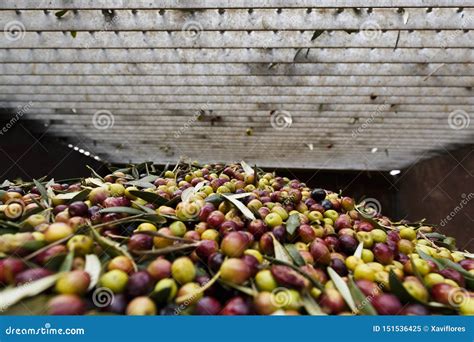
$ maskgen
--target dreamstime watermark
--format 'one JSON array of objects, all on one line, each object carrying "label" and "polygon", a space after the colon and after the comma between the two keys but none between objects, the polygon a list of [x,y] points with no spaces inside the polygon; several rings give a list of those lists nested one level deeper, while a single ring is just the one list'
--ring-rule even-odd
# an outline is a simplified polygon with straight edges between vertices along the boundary
[{"label": "dreamstime watermark", "polygon": [[6,23],[4,27],[4,35],[6,39],[12,42],[19,40],[24,38],[26,31],[26,29],[23,23],[19,21],[15,20]]},{"label": "dreamstime watermark", "polygon": [[24,206],[23,202],[17,199],[13,198],[8,200],[7,200],[5,204],[0,205],[0,213],[1,213],[8,218],[14,220],[19,218],[23,215],[24,211]]},{"label": "dreamstime watermark", "polygon": [[455,308],[458,308],[462,306],[467,303],[470,299],[470,293],[465,289],[457,287],[451,289],[448,293],[448,304]]},{"label": "dreamstime watermark", "polygon": [[5,329],[5,334],[8,335],[85,335],[85,328],[53,328],[50,323],[45,323],[44,327],[34,328],[19,328],[10,326]]},{"label": "dreamstime watermark", "polygon": [[362,301],[356,306],[354,314],[357,314],[365,307],[370,303],[371,303],[374,298],[379,295],[385,286],[385,284],[383,283],[379,283],[376,287],[372,289],[370,293],[365,297],[363,301]]},{"label": "dreamstime watermark", "polygon": [[[105,25],[99,30],[94,32],[94,35],[101,34],[99,33],[107,32],[114,29],[115,24],[119,21],[119,17],[113,13],[107,15]],[[85,42],[82,47],[85,49],[90,49],[92,44],[93,44],[93,41],[97,40],[97,37],[91,37],[91,39]]]},{"label": "dreamstime watermark", "polygon": [[100,287],[95,289],[92,295],[92,301],[95,306],[99,308],[103,308],[109,306],[113,301],[114,297],[114,293],[109,288],[105,287]]},{"label": "dreamstime watermark", "polygon": [[382,113],[390,108],[390,106],[391,105],[383,103],[385,104],[380,104],[370,116],[366,119],[364,123],[363,123],[355,129],[352,130],[352,138],[355,138],[361,134],[373,123],[376,118],[382,114]]},{"label": "dreamstime watermark", "polygon": [[174,134],[174,136],[176,139],[180,138],[183,133],[189,129],[192,125],[198,121],[202,113],[196,112],[183,124],[183,126],[178,129]]},{"label": "dreamstime watermark", "polygon": [[371,20],[366,20],[368,21],[363,22],[360,27],[360,31],[365,40],[373,40],[377,39],[381,36],[382,32],[380,25],[375,21]]},{"label": "dreamstime watermark", "polygon": [[290,127],[293,123],[293,119],[291,113],[287,111],[283,110],[276,110],[271,113],[270,122],[272,127],[277,130],[283,130]]},{"label": "dreamstime watermark", "polygon": [[361,209],[362,208],[365,214],[374,217],[381,213],[382,208],[381,204],[377,199],[373,198],[367,198],[362,201]]},{"label": "dreamstime watermark", "polygon": [[448,117],[448,124],[451,129],[455,130],[459,130],[464,129],[468,127],[470,123],[470,117],[469,115],[466,111],[458,109],[451,112]]},{"label": "dreamstime watermark", "polygon": [[182,32],[184,33],[185,39],[193,41],[199,39],[200,36],[202,31],[203,31],[203,27],[201,23],[197,21],[187,21],[182,27]]},{"label": "dreamstime watermark", "polygon": [[474,193],[470,192],[472,193],[466,194],[464,193],[461,195],[462,199],[459,203],[446,217],[441,220],[439,225],[443,227],[449,222],[465,207],[466,207],[469,202],[473,199],[474,199]]},{"label": "dreamstime watermark", "polygon": [[98,111],[94,113],[92,120],[93,125],[96,129],[101,130],[105,130],[113,127],[115,121],[115,117],[114,116],[110,111],[106,110],[98,110]]},{"label": "dreamstime watermark", "polygon": [[13,114],[12,118],[0,129],[0,135],[4,136],[3,135],[8,132],[8,130],[14,126],[32,107],[33,103],[32,101],[31,101],[26,104],[22,106],[17,107]]},{"label": "dreamstime watermark", "polygon": [[470,26],[471,24],[472,18],[470,17],[465,17],[467,18],[465,23],[461,23],[461,25],[459,29],[453,30],[446,30],[445,32],[447,36],[446,35],[446,40],[439,45],[439,47],[438,52],[436,52],[432,57],[431,56],[427,62],[431,62],[437,55],[443,51],[445,51],[449,46],[449,41],[453,40],[458,36],[460,36],[464,34],[464,32],[465,28]]},{"label": "dreamstime watermark", "polygon": [[271,295],[270,300],[272,305],[278,308],[282,308],[287,306],[291,303],[292,299],[292,296],[290,290],[286,288],[282,287],[276,287],[271,293]]},{"label": "dreamstime watermark", "polygon": [[184,133],[198,121],[199,121],[203,114],[204,113],[210,109],[210,103],[208,102],[206,103],[201,105],[195,110],[193,114],[178,130],[174,132],[174,136],[176,140],[177,139],[181,137],[183,133]]},{"label": "dreamstime watermark", "polygon": [[[6,294],[5,296],[1,297],[0,298],[0,313],[4,312],[6,310],[11,306],[15,304],[16,302],[11,300]],[[34,280],[29,280],[22,283],[15,287],[18,291],[23,291],[27,292],[30,291],[32,286],[34,286]],[[10,249],[5,250],[1,249],[3,244],[9,245],[11,242],[11,240],[7,240],[4,238],[8,235],[4,235],[0,236],[0,251],[4,252],[8,252],[9,250]],[[16,242],[12,247],[16,248],[20,247],[21,243],[25,242],[23,241],[19,242]],[[16,233],[18,234],[22,234],[24,235],[28,233]]]},{"label": "dreamstime watermark", "polygon": [[209,282],[209,279],[208,281],[204,281],[199,287],[187,296],[186,296],[185,300],[175,307],[174,311],[174,315],[179,315],[191,305],[195,304],[201,297]]}]

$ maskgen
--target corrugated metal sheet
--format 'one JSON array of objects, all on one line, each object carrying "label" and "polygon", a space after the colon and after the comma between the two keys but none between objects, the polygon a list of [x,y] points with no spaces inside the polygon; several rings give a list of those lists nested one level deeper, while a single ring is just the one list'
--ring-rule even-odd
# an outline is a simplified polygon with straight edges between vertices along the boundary
[{"label": "corrugated metal sheet", "polygon": [[181,156],[204,161],[227,161],[244,159],[249,162],[271,167],[288,167],[385,170],[404,167],[435,153],[474,141],[474,51],[474,5],[473,1],[355,0],[340,1],[220,0],[170,1],[166,0],[129,1],[3,0],[0,6],[0,106],[17,108],[23,119],[43,122],[46,132],[112,162],[137,162],[150,159],[160,163],[174,162]]}]

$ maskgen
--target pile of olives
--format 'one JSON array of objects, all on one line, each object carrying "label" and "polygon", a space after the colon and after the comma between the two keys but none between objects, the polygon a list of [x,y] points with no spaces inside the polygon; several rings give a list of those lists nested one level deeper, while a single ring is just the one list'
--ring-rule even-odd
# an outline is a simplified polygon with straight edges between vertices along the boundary
[{"label": "pile of olives", "polygon": [[[470,253],[456,250],[454,240],[435,231],[435,227],[422,223],[395,222],[346,196],[320,188],[311,189],[302,182],[250,167],[245,162],[226,165],[179,164],[174,170],[158,171],[148,164],[117,170],[102,178],[96,174],[74,183],[35,181],[28,183],[4,183],[0,191],[0,292],[2,313],[7,314],[18,305],[26,305],[35,299],[44,301],[44,314],[75,315],[100,313],[138,315],[318,315],[380,314],[385,315],[474,314],[474,261]],[[37,287],[36,296],[30,299],[27,289]]]}]

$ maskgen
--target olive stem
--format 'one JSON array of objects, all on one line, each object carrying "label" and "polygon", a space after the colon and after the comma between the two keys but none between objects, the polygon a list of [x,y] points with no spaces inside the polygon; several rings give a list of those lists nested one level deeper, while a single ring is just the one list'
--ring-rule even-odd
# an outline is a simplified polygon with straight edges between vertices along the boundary
[{"label": "olive stem", "polygon": [[187,301],[191,301],[199,295],[199,294],[204,292],[210,288],[218,279],[221,273],[220,271],[214,275],[212,279],[211,279],[197,290],[187,295],[182,296],[177,298],[176,301],[177,304],[181,304],[187,302]]},{"label": "olive stem", "polygon": [[151,231],[136,231],[135,234],[142,234],[160,237],[165,238],[171,240],[179,241],[184,243],[191,244],[196,242],[195,240],[187,239],[179,237],[177,237],[165,234],[159,232]]},{"label": "olive stem", "polygon": [[94,229],[109,225],[110,225],[132,221],[135,219],[138,219],[145,215],[143,214],[140,214],[136,215],[123,218],[108,222],[90,226],[90,227]]},{"label": "olive stem", "polygon": [[128,240],[130,239],[130,237],[118,235],[112,234],[108,234],[105,236],[113,239],[117,239]]},{"label": "olive stem", "polygon": [[62,243],[67,241],[75,234],[71,234],[66,237],[51,243],[24,257],[24,260],[29,260],[40,254],[45,251],[54,246],[62,244]]},{"label": "olive stem", "polygon": [[262,256],[266,259],[272,262],[283,265],[289,267],[303,276],[309,280],[312,284],[314,286],[323,291],[324,290],[324,286],[319,282],[306,273],[296,266],[290,263],[271,257],[267,256]]},{"label": "olive stem", "polygon": [[432,246],[434,248],[438,250],[440,250],[440,247],[439,247],[422,232],[420,231],[418,232],[417,232],[420,236],[429,242]]},{"label": "olive stem", "polygon": [[197,244],[189,244],[172,247],[167,247],[159,249],[151,250],[137,251],[133,251],[134,254],[146,256],[146,255],[155,256],[163,255],[178,251],[194,248],[196,248],[199,244],[195,243]]}]

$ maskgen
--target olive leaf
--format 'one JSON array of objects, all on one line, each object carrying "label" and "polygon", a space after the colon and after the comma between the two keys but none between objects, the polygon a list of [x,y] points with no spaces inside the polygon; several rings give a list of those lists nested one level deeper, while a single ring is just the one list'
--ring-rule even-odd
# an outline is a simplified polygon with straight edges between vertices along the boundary
[{"label": "olive leaf", "polygon": [[440,258],[436,258],[432,257],[424,252],[418,247],[415,249],[422,259],[433,262],[440,270],[447,268],[451,268],[461,273],[465,279],[467,285],[470,289],[474,289],[474,276],[463,268],[463,267],[456,263],[448,259]]},{"label": "olive leaf", "polygon": [[83,201],[87,199],[89,194],[92,191],[89,189],[83,189],[83,190],[79,192],[72,198],[71,197],[70,203],[78,201]]},{"label": "olive leaf", "polygon": [[132,256],[118,243],[108,238],[101,235],[92,227],[90,227],[90,230],[94,239],[102,248],[105,253],[112,256],[125,256],[132,261],[134,270],[137,271],[137,267]]},{"label": "olive leaf", "polygon": [[44,211],[45,210],[44,208],[40,206],[36,206],[36,207],[30,209],[24,212],[21,218],[22,218],[23,221],[19,224],[23,227],[21,228],[24,228],[25,222],[25,220],[29,217],[33,215],[38,214]]},{"label": "olive leaf", "polygon": [[0,220],[0,227],[6,227],[18,230],[19,229],[21,228],[21,225],[18,223],[13,222],[9,221]]},{"label": "olive leaf", "polygon": [[141,181],[151,183],[155,181],[159,178],[159,176],[153,175],[148,175],[144,177],[143,177],[140,179]]},{"label": "olive leaf", "polygon": [[48,204],[49,202],[49,198],[47,190],[40,182],[35,179],[33,179],[33,181],[36,187],[40,193],[41,197],[41,198],[44,202]]},{"label": "olive leaf", "polygon": [[379,229],[386,230],[385,228],[381,226],[378,222],[369,215],[361,210],[356,206],[355,209],[359,214],[362,221],[365,221],[371,223],[374,227],[375,228]]},{"label": "olive leaf", "polygon": [[367,315],[377,315],[376,311],[372,305],[368,297],[364,295],[356,284],[351,275],[348,278],[348,286],[353,299],[356,305],[357,311],[356,313],[359,313]]},{"label": "olive leaf", "polygon": [[104,187],[105,185],[105,183],[101,180],[97,178],[88,177],[90,178],[84,178],[83,184],[88,185],[93,185],[97,187]]},{"label": "olive leaf", "polygon": [[2,235],[9,234],[13,234],[19,231],[19,228],[4,226],[0,221],[0,236]]},{"label": "olive leaf", "polygon": [[151,204],[153,204],[159,206],[164,205],[169,202],[168,199],[167,199],[152,192],[143,191],[135,190],[130,190],[130,194],[146,201]]},{"label": "olive leaf", "polygon": [[324,30],[316,30],[313,34],[311,40],[312,41],[313,41],[318,38],[318,37],[324,33]]},{"label": "olive leaf", "polygon": [[189,187],[184,190],[181,195],[181,201],[184,202],[188,202],[190,199],[195,193],[195,188],[193,187]]},{"label": "olive leaf", "polygon": [[240,163],[243,169],[245,174],[249,176],[253,175],[255,171],[244,161],[242,159],[241,163]]},{"label": "olive leaf", "polygon": [[49,288],[55,284],[57,280],[63,273],[57,273],[16,287],[11,287],[7,288],[0,292],[0,307],[4,310],[11,306],[15,304],[24,298],[35,296],[41,293]]},{"label": "olive leaf", "polygon": [[74,256],[74,252],[72,249],[66,256],[61,264],[58,271],[61,272],[67,272],[71,270],[73,262]]},{"label": "olive leaf", "polygon": [[424,235],[429,238],[440,239],[445,239],[446,237],[446,235],[440,233],[434,232],[430,233],[425,233]]},{"label": "olive leaf", "polygon": [[273,240],[275,259],[283,261],[292,264],[294,264],[293,260],[288,252],[283,246],[276,238],[273,234],[272,232],[271,234],[270,234]]},{"label": "olive leaf", "polygon": [[[26,298],[9,307],[1,312],[1,315],[6,316],[21,316],[42,315],[46,315],[47,305],[48,301],[52,298],[48,295],[38,295],[40,296],[35,296],[31,298]],[[27,310],[24,309],[27,308]]]},{"label": "olive leaf", "polygon": [[296,230],[300,225],[300,217],[299,213],[294,213],[289,216],[286,222],[286,231],[291,235],[293,235]]},{"label": "olive leaf", "polygon": [[416,247],[416,251],[419,256],[423,259],[427,261],[431,261],[432,262],[440,269],[444,268],[443,267],[437,260],[424,252],[424,251],[420,249],[422,248]]},{"label": "olive leaf", "polygon": [[99,175],[93,168],[88,165],[86,165],[86,169],[87,167],[91,172],[94,177],[97,178],[103,182],[105,182],[104,178]]},{"label": "olive leaf", "polygon": [[[67,253],[59,253],[49,258],[47,264],[44,266],[48,269],[53,271],[57,271],[63,264],[67,256]],[[42,249],[35,251],[37,252],[41,250]]]},{"label": "olive leaf", "polygon": [[166,303],[169,299],[170,295],[172,292],[172,288],[170,287],[165,287],[157,291],[154,291],[150,294],[150,298],[155,302],[158,304]]},{"label": "olive leaf", "polygon": [[142,215],[141,220],[152,222],[157,224],[161,224],[166,223],[166,219],[161,215],[160,215],[155,212],[154,213],[150,213]]},{"label": "olive leaf", "polygon": [[285,244],[285,246],[284,246],[288,253],[291,257],[296,265],[299,266],[303,266],[307,263],[305,261],[295,246],[296,245],[290,244]]},{"label": "olive leaf", "polygon": [[223,194],[222,196],[236,206],[242,213],[242,214],[250,220],[254,220],[256,219],[254,215],[251,210],[244,205],[244,204],[234,197],[233,196],[225,195]]},{"label": "olive leaf", "polygon": [[205,202],[211,203],[217,207],[220,203],[224,201],[224,199],[222,195],[218,194],[213,194],[207,197],[206,196]]},{"label": "olive leaf", "polygon": [[426,302],[417,299],[410,295],[410,294],[406,289],[403,284],[396,275],[393,270],[389,270],[389,284],[391,293],[397,296],[401,301],[405,303],[410,302],[420,303],[427,306],[435,308],[439,308],[450,309],[449,307],[441,303],[435,302],[434,301]]},{"label": "olive leaf", "polygon": [[46,242],[43,240],[29,240],[31,241],[26,241],[25,243],[21,245],[21,248],[31,252],[38,250],[46,245]]},{"label": "olive leaf", "polygon": [[319,305],[310,294],[306,291],[305,292],[302,297],[302,303],[305,309],[309,315],[326,315],[322,310],[320,306]]},{"label": "olive leaf", "polygon": [[238,199],[247,197],[253,194],[254,193],[248,192],[246,193],[230,194],[225,194],[226,196],[234,199]]},{"label": "olive leaf", "polygon": [[467,258],[472,259],[474,258],[474,254],[469,252],[466,249],[464,252],[460,252],[463,256]]},{"label": "olive leaf", "polygon": [[85,190],[75,192],[71,192],[55,195],[55,198],[60,200],[64,200],[68,203],[70,203],[78,201],[82,201],[86,199],[91,190],[89,189],[83,189]]},{"label": "olive leaf", "polygon": [[334,269],[330,267],[327,267],[327,272],[334,284],[334,285],[341,295],[342,296],[349,307],[353,312],[357,312],[357,308],[348,286],[346,283]]},{"label": "olive leaf", "polygon": [[132,201],[132,204],[136,206],[144,212],[149,214],[154,215],[156,214],[156,211],[135,201]]},{"label": "olive leaf", "polygon": [[442,266],[441,269],[450,268],[455,270],[462,274],[465,279],[467,287],[470,289],[474,289],[474,276],[466,270],[463,267],[449,259],[439,258],[435,258],[436,261]]},{"label": "olive leaf", "polygon": [[[0,188],[10,187],[11,186],[15,184],[9,181],[10,180],[5,180],[0,186]],[[1,196],[1,192],[0,194]]]},{"label": "olive leaf", "polygon": [[108,207],[110,208],[105,208],[98,211],[98,213],[123,213],[133,215],[139,215],[143,214],[143,210],[142,212],[141,210],[129,207]]},{"label": "olive leaf", "polygon": [[126,183],[128,185],[135,186],[148,189],[148,188],[155,189],[156,187],[155,185],[149,182],[148,182],[141,180],[133,180]]},{"label": "olive leaf", "polygon": [[390,291],[395,295],[403,302],[417,302],[409,293],[405,288],[402,283],[392,269],[389,272],[389,281]]},{"label": "olive leaf", "polygon": [[362,258],[363,247],[363,242],[360,242],[355,251],[354,254],[355,257]]},{"label": "olive leaf", "polygon": [[89,290],[90,290],[95,287],[98,282],[101,271],[101,264],[99,258],[94,254],[89,254],[85,256],[85,262],[84,271],[88,273],[90,277],[90,283],[88,289]]},{"label": "olive leaf", "polygon": [[56,12],[55,15],[58,18],[60,18],[64,16],[69,10],[65,9],[66,10],[61,10]]}]

